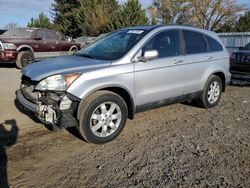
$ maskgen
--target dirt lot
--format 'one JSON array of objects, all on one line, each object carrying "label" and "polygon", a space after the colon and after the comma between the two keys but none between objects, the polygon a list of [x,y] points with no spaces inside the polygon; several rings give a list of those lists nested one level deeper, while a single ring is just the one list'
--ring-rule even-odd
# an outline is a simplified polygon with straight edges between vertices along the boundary
[{"label": "dirt lot", "polygon": [[[5,127],[9,132],[13,126],[11,137],[13,139],[4,140],[0,146],[0,183],[0,188],[7,184],[5,168],[7,163],[7,177],[10,187],[143,187],[237,187],[250,187],[250,87],[236,87],[230,86],[223,95],[218,107],[208,110],[203,109],[186,104],[178,104],[143,113],[137,114],[135,120],[129,121],[121,135],[113,142],[103,145],[95,145],[89,144],[74,136],[74,130],[67,131],[53,132],[19,112],[14,106],[14,91],[19,87],[20,72],[13,67],[4,65],[0,69],[0,125],[0,138],[8,136]],[[5,123],[10,125],[4,125],[5,120],[10,120]]]}]

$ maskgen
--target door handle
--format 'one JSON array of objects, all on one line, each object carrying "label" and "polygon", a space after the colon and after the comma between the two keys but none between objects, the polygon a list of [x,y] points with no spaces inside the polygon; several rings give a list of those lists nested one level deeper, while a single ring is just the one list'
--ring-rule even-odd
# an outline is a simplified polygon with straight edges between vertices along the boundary
[{"label": "door handle", "polygon": [[183,62],[183,60],[181,59],[175,59],[174,62],[174,64],[178,64]]},{"label": "door handle", "polygon": [[206,56],[206,59],[209,60],[213,59],[213,56]]}]

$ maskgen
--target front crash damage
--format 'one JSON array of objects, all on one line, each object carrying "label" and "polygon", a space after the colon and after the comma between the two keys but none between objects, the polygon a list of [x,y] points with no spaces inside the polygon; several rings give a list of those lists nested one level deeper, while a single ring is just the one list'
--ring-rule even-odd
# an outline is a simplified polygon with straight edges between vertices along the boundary
[{"label": "front crash damage", "polygon": [[26,110],[33,112],[42,123],[47,124],[56,125],[60,128],[64,128],[73,127],[77,126],[78,123],[75,117],[77,117],[76,114],[77,109],[80,99],[66,92],[46,91],[42,92],[40,91],[36,91],[33,84],[23,81],[21,85],[21,89],[16,91],[16,98],[20,105]]}]

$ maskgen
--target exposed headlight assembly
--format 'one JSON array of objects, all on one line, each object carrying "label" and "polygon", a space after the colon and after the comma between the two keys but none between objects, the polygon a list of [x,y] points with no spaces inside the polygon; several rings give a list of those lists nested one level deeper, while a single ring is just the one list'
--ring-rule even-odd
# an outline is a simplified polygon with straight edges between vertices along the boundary
[{"label": "exposed headlight assembly", "polygon": [[7,50],[16,50],[17,48],[15,44],[9,43],[1,43],[3,44],[3,48]]},{"label": "exposed headlight assembly", "polygon": [[45,90],[61,91],[65,91],[71,84],[74,81],[80,76],[80,73],[75,73],[77,74],[60,75],[56,75],[48,77],[43,80],[39,82],[35,88],[36,90],[47,91]]}]

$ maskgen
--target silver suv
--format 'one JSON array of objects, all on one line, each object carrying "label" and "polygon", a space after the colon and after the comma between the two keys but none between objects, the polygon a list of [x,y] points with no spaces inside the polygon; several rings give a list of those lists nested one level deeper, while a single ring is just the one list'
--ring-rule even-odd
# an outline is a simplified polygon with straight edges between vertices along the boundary
[{"label": "silver suv", "polygon": [[215,33],[208,31],[186,26],[170,25],[163,25],[159,26],[146,26],[126,28],[109,34],[84,48],[74,55],[50,59],[29,65],[22,70],[22,81],[20,90],[16,90],[16,96],[21,106],[36,114],[43,123],[55,125],[61,128],[76,127],[86,141],[98,144],[110,141],[117,137],[124,127],[128,118],[133,119],[135,113],[163,106],[169,104],[190,100],[199,99],[204,108],[210,108],[217,105],[223,92],[230,81],[229,64],[229,55]]}]

